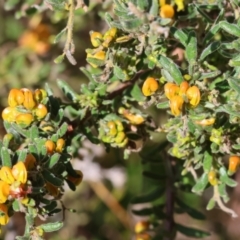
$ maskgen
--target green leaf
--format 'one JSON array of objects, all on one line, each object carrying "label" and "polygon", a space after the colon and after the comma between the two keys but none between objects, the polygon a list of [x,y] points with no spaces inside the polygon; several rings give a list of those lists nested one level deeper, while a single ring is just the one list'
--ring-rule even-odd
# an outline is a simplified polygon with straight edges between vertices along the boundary
[{"label": "green leaf", "polygon": [[188,37],[187,34],[185,34],[182,30],[175,27],[171,27],[170,29],[170,33],[178,40],[179,40],[181,44],[185,47],[187,46]]},{"label": "green leaf", "polygon": [[149,0],[137,0],[137,4],[136,7],[137,5],[139,9],[144,11],[148,9],[149,7]]},{"label": "green leaf", "polygon": [[3,146],[1,150],[1,156],[2,166],[5,166],[12,167],[11,157],[9,151],[6,147]]},{"label": "green leaf", "polygon": [[152,172],[146,171],[144,171],[143,174],[143,176],[155,181],[159,181],[158,182],[166,178],[166,176],[163,176]]},{"label": "green leaf", "polygon": [[144,195],[135,197],[131,202],[132,202],[132,204],[144,203],[149,202],[155,201],[155,200],[160,198],[163,194],[165,190],[164,188],[158,187],[157,188],[148,193]]},{"label": "green leaf", "polygon": [[208,43],[214,36],[219,30],[220,29],[220,25],[218,24],[215,25],[214,24],[211,28],[207,33],[203,40],[203,43],[204,45]]},{"label": "green leaf", "polygon": [[65,33],[67,29],[68,28],[64,28],[61,32],[56,35],[54,41],[55,44],[59,42],[62,37]]},{"label": "green leaf", "polygon": [[45,169],[42,172],[42,174],[45,180],[49,182],[55,186],[57,187],[61,187],[63,183],[63,180],[57,177],[52,173]]},{"label": "green leaf", "polygon": [[194,31],[191,31],[188,35],[188,42],[185,53],[186,54],[186,58],[190,65],[194,65],[196,63],[197,55],[197,40],[196,35]]},{"label": "green leaf", "polygon": [[139,28],[142,24],[142,23],[141,19],[137,18],[133,19],[124,21],[121,22],[124,29],[126,29],[128,31],[132,31]]},{"label": "green leaf", "polygon": [[57,84],[61,89],[67,98],[74,102],[78,100],[78,94],[64,81],[58,79],[57,82]]},{"label": "green leaf", "polygon": [[201,177],[200,176],[200,180],[199,178],[196,183],[192,189],[192,192],[197,193],[202,193],[202,192],[206,187],[208,183],[208,175],[207,173],[203,173]]},{"label": "green leaf", "polygon": [[163,68],[165,70],[169,73],[177,84],[181,84],[182,80],[183,82],[184,80],[180,71],[176,64],[170,59],[162,55],[160,55],[159,64],[160,62],[160,64]]},{"label": "green leaf", "polygon": [[219,23],[221,28],[228,33],[237,37],[240,37],[240,27],[238,25],[229,23],[229,22],[226,21],[222,21]]},{"label": "green leaf", "polygon": [[33,125],[29,130],[29,138],[32,139],[37,138],[39,134],[39,131],[37,126],[35,125]]},{"label": "green leaf", "polygon": [[145,99],[144,95],[143,95],[141,90],[139,86],[136,84],[134,84],[133,87],[130,92],[131,96],[137,101],[139,102],[143,102]]},{"label": "green leaf", "polygon": [[56,154],[53,154],[47,162],[46,165],[47,168],[50,169],[54,167],[58,162],[61,156],[59,153],[54,153]]},{"label": "green leaf", "polygon": [[215,207],[216,203],[214,199],[215,198],[211,198],[208,203],[207,207],[206,208],[207,210],[211,210]]},{"label": "green leaf", "polygon": [[17,151],[18,156],[18,160],[16,161],[20,162],[24,162],[27,156],[28,149],[27,151],[27,149],[22,149]]},{"label": "green leaf", "polygon": [[206,57],[214,52],[220,48],[221,44],[219,41],[215,41],[213,42],[206,47],[202,52],[199,58],[199,61],[203,61]]},{"label": "green leaf", "polygon": [[212,164],[213,159],[211,154],[207,151],[205,151],[204,156],[203,164],[203,168],[205,172],[209,172],[211,170]]},{"label": "green leaf", "polygon": [[19,200],[17,199],[15,199],[12,203],[13,210],[16,212],[19,212],[20,211],[20,207]]},{"label": "green leaf", "polygon": [[220,180],[227,185],[231,187],[235,187],[239,184],[237,182],[230,178],[229,178],[226,170],[225,167],[221,167],[219,171],[220,176]]},{"label": "green leaf", "polygon": [[216,70],[218,71],[211,72],[201,73],[201,75],[199,79],[200,80],[207,78],[214,78],[222,73],[221,72],[220,70]]},{"label": "green leaf", "polygon": [[52,223],[49,223],[40,225],[40,229],[41,227],[44,231],[45,232],[51,232],[56,231],[62,228],[63,226],[63,222],[56,222]]},{"label": "green leaf", "polygon": [[65,121],[58,130],[57,133],[57,134],[59,138],[63,137],[67,131],[68,127],[68,125]]},{"label": "green leaf", "polygon": [[240,93],[240,80],[235,78],[228,78],[228,82],[231,88],[235,90],[239,95]]},{"label": "green leaf", "polygon": [[54,63],[57,64],[59,64],[63,62],[65,55],[66,54],[62,54],[60,55],[54,59]]},{"label": "green leaf", "polygon": [[179,207],[181,208],[186,212],[193,218],[200,220],[204,220],[205,219],[205,215],[204,214],[189,206],[189,204],[186,204],[178,198],[176,198],[176,201]]},{"label": "green leaf", "polygon": [[166,102],[161,102],[156,105],[157,108],[162,109],[168,109],[169,107],[169,101],[164,101]]},{"label": "green leaf", "polygon": [[119,67],[115,65],[113,71],[114,75],[118,78],[122,80],[127,80],[126,77],[126,73]]},{"label": "green leaf", "polygon": [[159,1],[157,0],[152,0],[152,4],[149,12],[151,16],[152,14],[155,18],[156,17],[159,15]]},{"label": "green leaf", "polygon": [[189,237],[199,238],[203,238],[209,236],[210,236],[210,234],[204,231],[192,228],[187,227],[179,224],[176,224],[176,227],[178,231],[185,235]]}]

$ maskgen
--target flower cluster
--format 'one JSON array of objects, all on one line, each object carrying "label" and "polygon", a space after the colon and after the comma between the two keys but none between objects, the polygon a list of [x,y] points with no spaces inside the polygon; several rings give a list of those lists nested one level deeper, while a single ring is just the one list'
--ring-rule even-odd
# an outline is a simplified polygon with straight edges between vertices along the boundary
[{"label": "flower cluster", "polygon": [[195,107],[199,104],[201,97],[200,91],[198,87],[196,86],[189,86],[189,84],[187,81],[183,81],[180,85],[181,86],[177,86],[176,84],[170,82],[166,83],[164,87],[164,91],[166,96],[170,101],[170,105],[171,111],[174,116],[178,116],[181,114],[183,107],[184,102],[188,103],[191,107]]},{"label": "flower cluster", "polygon": [[22,162],[18,162],[11,168],[7,166],[5,166],[1,167],[0,172],[0,209],[4,214],[0,216],[0,225],[4,225],[8,223],[9,219],[8,212],[8,205],[9,207],[8,201],[11,202],[12,200],[21,198],[21,199],[25,198],[28,192],[28,188],[26,184],[27,182],[27,170],[25,164]]},{"label": "flower cluster", "polygon": [[128,141],[128,139],[124,131],[124,128],[122,122],[118,120],[113,120],[115,121],[102,122],[100,127],[99,130],[99,137],[103,142],[111,144],[111,146],[116,147],[123,147],[127,145]]},{"label": "flower cluster", "polygon": [[[117,35],[117,29],[115,28],[110,28],[108,31],[107,30],[103,36],[100,32],[90,32],[90,36],[91,42],[94,48],[96,49],[87,49],[87,58],[88,58],[96,60],[104,61],[106,57],[106,50],[114,41]],[[97,68],[98,66],[99,65],[92,63],[94,62],[89,61],[89,63],[93,68]]]},{"label": "flower cluster", "polygon": [[45,146],[47,150],[47,153],[51,155],[52,154],[55,152],[61,153],[63,151],[65,144],[65,140],[61,138],[57,140],[56,145],[52,140],[48,140],[45,142]]},{"label": "flower cluster", "polygon": [[5,108],[2,113],[2,116],[3,120],[12,123],[16,123],[22,127],[27,127],[31,125],[33,121],[37,120],[37,121],[41,120],[47,115],[48,111],[46,105],[42,103],[47,96],[47,94],[45,90],[41,89],[36,89],[34,93],[32,93],[29,89],[25,88],[21,88],[23,89],[11,89],[11,90],[8,97],[8,103],[9,107]]}]

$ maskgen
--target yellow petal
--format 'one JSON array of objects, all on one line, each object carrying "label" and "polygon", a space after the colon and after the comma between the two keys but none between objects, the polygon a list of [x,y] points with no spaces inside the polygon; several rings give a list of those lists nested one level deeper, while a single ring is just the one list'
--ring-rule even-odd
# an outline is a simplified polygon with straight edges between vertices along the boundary
[{"label": "yellow petal", "polygon": [[26,183],[27,179],[27,173],[25,165],[23,162],[18,162],[18,163],[14,165],[12,169],[12,173],[16,181],[23,183],[23,184]]}]

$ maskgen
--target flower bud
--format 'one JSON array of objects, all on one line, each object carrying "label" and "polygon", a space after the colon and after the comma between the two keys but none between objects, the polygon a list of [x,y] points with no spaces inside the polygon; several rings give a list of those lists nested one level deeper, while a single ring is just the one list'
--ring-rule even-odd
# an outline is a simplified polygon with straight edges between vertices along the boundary
[{"label": "flower bud", "polygon": [[120,143],[124,141],[123,140],[127,137],[126,136],[124,132],[118,132],[117,137],[116,135],[115,141],[116,143]]},{"label": "flower bud", "polygon": [[170,105],[171,111],[174,116],[178,116],[180,115],[182,111],[182,107],[184,102],[183,98],[179,96],[174,96],[170,101]]},{"label": "flower bud", "polygon": [[75,186],[77,186],[82,182],[83,176],[82,172],[79,170],[75,170],[75,171],[78,175],[78,177],[75,177],[68,175],[67,179],[72,182]]},{"label": "flower bud", "polygon": [[142,91],[144,96],[149,96],[156,92],[157,91],[159,86],[158,87],[158,83],[155,78],[151,77],[148,77],[145,81],[142,87]]},{"label": "flower bud", "polygon": [[210,126],[214,124],[215,122],[215,118],[208,118],[210,119],[205,119],[198,121],[194,122],[197,124],[203,126]]},{"label": "flower bud", "polygon": [[174,12],[175,14],[173,6],[169,5],[170,4],[166,4],[164,5],[160,8],[160,14],[161,18],[173,18],[174,16]]},{"label": "flower bud", "polygon": [[200,97],[200,92],[198,87],[197,86],[193,86],[189,88],[186,93],[187,96],[191,105],[194,107],[195,107],[199,104],[201,96]]},{"label": "flower bud", "polygon": [[45,105],[41,104],[36,105],[38,106],[33,110],[33,114],[37,117],[38,120],[44,119],[43,118],[47,115],[48,111]]},{"label": "flower bud", "polygon": [[169,100],[179,93],[179,88],[176,84],[172,83],[166,83],[164,86],[164,91],[166,96]]},{"label": "flower bud", "polygon": [[11,89],[11,91],[9,93],[8,99],[8,103],[10,107],[14,107],[20,105],[24,102],[24,95],[21,90],[17,89]]},{"label": "flower bud", "polygon": [[231,156],[229,159],[229,164],[228,168],[229,174],[232,174],[236,172],[239,166],[240,162],[240,157],[238,156]]},{"label": "flower bud", "polygon": [[30,153],[29,154],[28,153],[24,162],[25,165],[27,170],[31,170],[35,167],[36,163],[36,160],[34,156]]},{"label": "flower bud", "polygon": [[90,32],[90,36],[91,42],[94,47],[99,47],[101,45],[101,41],[103,38],[102,34],[99,32]]},{"label": "flower bud", "polygon": [[113,27],[111,28],[105,33],[103,38],[105,39],[108,37],[106,36],[110,36],[114,38],[115,38],[117,33],[117,28]]},{"label": "flower bud", "polygon": [[12,172],[11,168],[6,166],[3,166],[0,170],[0,179],[5,182],[9,184],[12,184],[15,180],[13,175]]},{"label": "flower bud", "polygon": [[12,170],[12,174],[16,181],[17,181],[24,184],[27,182],[27,171],[24,163],[20,161],[21,162],[16,163],[13,167]]},{"label": "flower bud", "polygon": [[33,96],[35,101],[38,103],[41,103],[43,99],[45,99],[47,96],[47,92],[43,89],[36,89],[34,92]]},{"label": "flower bud", "polygon": [[21,89],[24,95],[24,100],[23,105],[26,109],[31,110],[36,106],[36,103],[33,97],[33,96],[32,92],[28,89],[26,88],[22,88],[24,89]]},{"label": "flower bud", "polygon": [[109,129],[109,135],[114,136],[112,137],[116,136],[117,132],[117,130],[116,125],[114,121],[109,121],[107,124],[107,125]]},{"label": "flower bud", "polygon": [[30,113],[22,113],[18,115],[17,116],[15,120],[17,124],[23,126],[21,127],[26,127],[30,126],[34,119],[33,120],[33,115]]},{"label": "flower bud", "polygon": [[56,143],[56,147],[55,151],[59,153],[61,153],[62,152],[65,145],[65,140],[61,138],[59,139],[58,139]]},{"label": "flower bud", "polygon": [[189,87],[189,83],[187,81],[183,81],[180,85],[179,95],[185,95]]},{"label": "flower bud", "polygon": [[137,222],[134,228],[135,233],[138,233],[136,234],[141,233],[147,231],[149,229],[149,225],[150,225],[149,221],[141,221]]},{"label": "flower bud", "polygon": [[4,215],[1,214],[0,217],[0,225],[5,225],[9,222],[8,209],[7,205],[4,204],[0,204],[0,209],[1,213],[3,213]]},{"label": "flower bud", "polygon": [[217,185],[218,181],[216,176],[216,172],[213,170],[211,170],[208,174],[208,179],[209,183],[213,186]]},{"label": "flower bud", "polygon": [[55,149],[55,143],[53,141],[49,140],[48,139],[45,143],[45,146],[47,150],[47,153],[50,154],[50,155],[54,153]]},{"label": "flower bud", "polygon": [[5,203],[7,200],[10,193],[10,188],[9,184],[3,181],[0,181],[0,203]]}]

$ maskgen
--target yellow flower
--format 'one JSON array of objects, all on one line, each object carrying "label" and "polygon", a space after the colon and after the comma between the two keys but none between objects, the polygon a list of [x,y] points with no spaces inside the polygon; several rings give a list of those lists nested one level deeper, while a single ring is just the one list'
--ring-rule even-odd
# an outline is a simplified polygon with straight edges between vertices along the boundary
[{"label": "yellow flower", "polygon": [[[8,211],[8,207],[4,204],[0,204],[0,210],[2,214],[0,216],[0,225],[6,225],[9,221]],[[5,215],[2,215],[3,214]]]},{"label": "yellow flower", "polygon": [[28,89],[27,88],[23,88],[21,89],[24,95],[24,100],[23,105],[26,109],[31,110],[36,106],[36,103],[33,97],[33,93]]},{"label": "yellow flower", "polygon": [[169,5],[170,4],[166,4],[164,5],[160,8],[160,14],[161,18],[173,18],[174,16],[174,12],[175,14],[173,6]]},{"label": "yellow flower", "polygon": [[179,116],[181,114],[182,108],[184,102],[183,98],[177,95],[178,96],[174,96],[170,101],[170,105],[171,111],[174,116]]},{"label": "yellow flower", "polygon": [[55,151],[59,153],[61,153],[62,152],[65,145],[65,140],[61,138],[59,139],[58,139],[56,143],[56,147]]},{"label": "yellow flower", "polygon": [[217,185],[218,182],[217,178],[216,174],[217,175],[215,171],[213,170],[211,170],[208,174],[208,179],[209,183],[213,186]]},{"label": "yellow flower", "polygon": [[175,0],[175,4],[177,5],[177,10],[178,12],[182,10],[184,10],[184,0]]},{"label": "yellow flower", "polygon": [[11,91],[9,93],[8,99],[8,103],[10,107],[14,107],[20,105],[24,102],[24,95],[22,91],[18,89],[11,89]]},{"label": "yellow flower", "polygon": [[3,181],[0,181],[0,203],[5,203],[7,200],[10,193],[10,188],[9,184]]},{"label": "yellow flower", "polygon": [[91,42],[94,47],[99,47],[101,44],[101,42],[103,38],[102,34],[100,32],[96,32],[92,31],[94,32],[90,32],[90,38]]},{"label": "yellow flower", "polygon": [[197,124],[203,126],[210,126],[214,124],[215,122],[215,118],[208,118],[210,119],[205,119],[198,121],[194,122]]},{"label": "yellow flower", "polygon": [[193,86],[189,88],[186,93],[187,96],[191,105],[194,107],[195,107],[199,104],[200,100],[201,97],[199,88],[197,86]]},{"label": "yellow flower", "polygon": [[164,91],[167,98],[170,99],[172,98],[179,93],[179,88],[176,84],[172,83],[166,83],[164,86]]},{"label": "yellow flower", "polygon": [[142,87],[142,91],[144,96],[149,96],[156,92],[158,88],[158,83],[155,78],[151,77],[148,77],[145,81]]},{"label": "yellow flower", "polygon": [[12,184],[15,180],[13,176],[11,168],[6,166],[3,166],[0,170],[0,179],[5,182],[9,184]]},{"label": "yellow flower", "polygon": [[27,171],[24,163],[22,162],[18,162],[18,163],[14,165],[12,169],[12,173],[16,181],[20,182],[21,183],[25,184],[27,180]]}]

